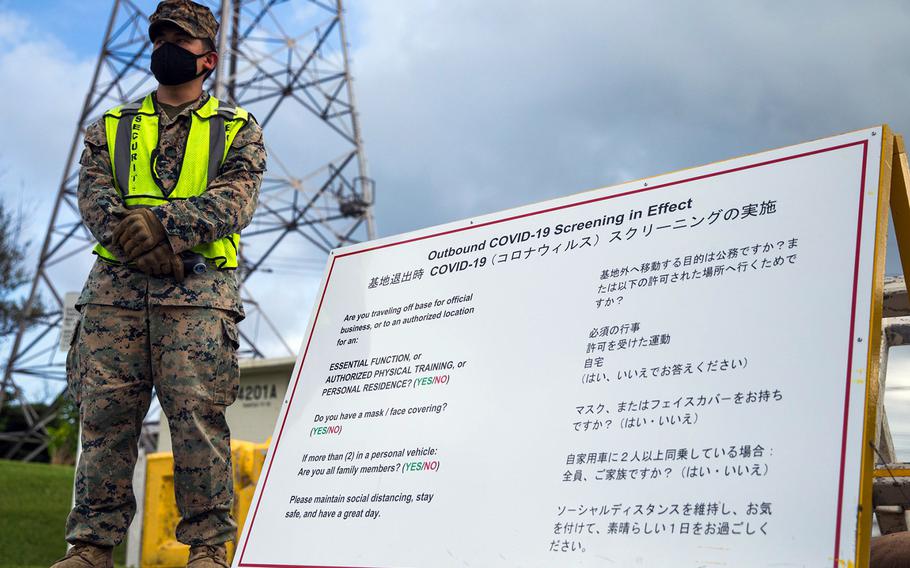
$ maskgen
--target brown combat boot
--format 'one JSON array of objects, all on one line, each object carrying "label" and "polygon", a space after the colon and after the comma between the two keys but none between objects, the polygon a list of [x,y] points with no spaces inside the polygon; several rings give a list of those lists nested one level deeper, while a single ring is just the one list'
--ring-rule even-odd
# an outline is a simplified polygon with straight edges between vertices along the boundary
[{"label": "brown combat boot", "polygon": [[230,568],[226,558],[226,548],[224,544],[218,545],[200,545],[191,547],[188,561],[187,568]]},{"label": "brown combat boot", "polygon": [[112,552],[114,548],[98,546],[87,543],[80,542],[73,545],[68,551],[65,556],[53,564],[51,568],[113,568]]}]

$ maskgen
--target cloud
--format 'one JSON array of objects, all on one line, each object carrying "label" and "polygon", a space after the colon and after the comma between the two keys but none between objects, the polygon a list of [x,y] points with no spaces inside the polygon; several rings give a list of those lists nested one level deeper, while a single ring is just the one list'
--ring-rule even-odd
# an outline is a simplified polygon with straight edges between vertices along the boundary
[{"label": "cloud", "polygon": [[[718,1],[641,3],[576,0],[566,3],[537,0],[520,2],[371,0],[348,4],[355,84],[370,171],[377,183],[376,226],[384,236],[642,177],[838,133],[888,121],[898,131],[910,132],[910,115],[903,95],[910,91],[910,74],[904,71],[902,33],[910,19],[910,8],[899,2],[848,3],[814,1],[788,5],[766,1],[732,4]],[[54,37],[40,32],[20,13],[0,9],[0,76],[16,89],[0,89],[7,133],[0,143],[3,192],[17,195],[35,215],[31,230],[40,244],[94,65],[94,57],[79,57]],[[251,282],[251,292],[297,350],[316,295],[322,267],[310,259],[302,269],[293,263],[322,256],[294,238],[283,243],[271,277],[259,273]],[[300,177],[337,150],[314,137],[311,117],[287,104],[266,130],[267,140],[275,149],[269,175],[280,175],[279,156]],[[314,13],[297,4],[272,26],[312,20]],[[73,273],[66,287],[79,289],[87,264]],[[282,351],[260,331],[269,354]],[[253,317],[243,329],[255,334]],[[889,258],[891,273],[898,266]]]},{"label": "cloud", "polygon": [[28,19],[13,12],[0,12],[0,72],[5,88],[0,89],[0,106],[3,110],[5,136],[0,137],[0,168],[3,172],[0,182],[5,200],[9,198],[20,203],[29,217],[29,237],[40,246],[63,173],[67,156],[92,73],[94,61],[76,57],[54,37],[36,32]]},{"label": "cloud", "polygon": [[497,3],[476,1],[420,3],[389,0],[361,4],[354,69],[371,171],[377,182],[377,219],[382,234],[389,234],[790,144],[890,121],[899,131],[910,129],[910,117],[904,94],[910,90],[910,75],[904,72],[902,32],[910,20],[906,6],[891,1],[859,6],[846,2],[809,2],[785,6],[778,3],[672,2],[648,3],[594,1]]},{"label": "cloud", "polygon": [[16,14],[7,12],[0,12],[0,46],[6,47],[21,40],[25,35],[28,28],[28,20]]},{"label": "cloud", "polygon": [[[419,3],[387,0],[349,5],[355,84],[371,172],[377,183],[376,217],[380,235],[389,235],[571,193],[855,129],[886,120],[910,124],[898,93],[906,91],[906,79],[887,70],[900,67],[898,33],[907,20],[905,9],[882,3],[859,11],[845,3],[813,3],[783,9],[766,2],[733,7],[721,2],[698,4],[663,2],[661,6],[583,1],[559,5],[551,2],[493,3],[476,1]],[[280,175],[278,156],[296,176],[325,161],[326,146],[310,116],[287,103],[266,129],[266,138],[275,150],[270,175]],[[256,275],[250,289],[269,309],[269,314],[291,337],[301,337],[307,320],[288,305],[313,299],[319,274],[277,270],[269,276]],[[286,240],[280,252],[286,260],[308,255],[307,247]],[[319,13],[300,9],[293,14],[298,22],[318,20]],[[296,290],[292,301],[281,291]]]}]

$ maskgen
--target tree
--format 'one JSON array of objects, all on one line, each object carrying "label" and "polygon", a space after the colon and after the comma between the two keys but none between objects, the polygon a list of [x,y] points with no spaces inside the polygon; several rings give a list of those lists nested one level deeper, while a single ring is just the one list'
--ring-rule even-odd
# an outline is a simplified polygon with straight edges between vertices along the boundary
[{"label": "tree", "polygon": [[[39,297],[33,302],[27,313],[24,308],[27,298],[21,293],[23,286],[31,281],[25,266],[27,259],[28,242],[22,239],[22,212],[12,212],[0,198],[0,349],[5,359],[0,359],[0,378],[9,362],[8,341],[18,332],[21,322],[25,322],[26,328],[40,319],[45,312]],[[17,396],[14,385],[8,384],[5,392],[0,392],[0,432],[19,431],[27,427],[23,406]],[[52,445],[59,461],[71,461],[69,455],[72,445],[70,429],[71,415],[65,412],[48,425],[51,429]],[[46,412],[47,403],[31,404],[33,410]],[[5,455],[7,447],[13,442],[0,442],[0,455]]]},{"label": "tree", "polygon": [[21,239],[21,214],[14,214],[0,200],[0,343],[17,332],[20,322],[23,317],[23,305],[24,301],[16,296],[18,289],[29,281],[27,272],[24,266],[26,255],[27,243],[23,243]]},{"label": "tree", "polygon": [[48,449],[49,459],[52,464],[60,464],[75,465],[79,432],[79,410],[72,398],[67,396],[62,399],[56,419],[46,427],[51,439]]}]

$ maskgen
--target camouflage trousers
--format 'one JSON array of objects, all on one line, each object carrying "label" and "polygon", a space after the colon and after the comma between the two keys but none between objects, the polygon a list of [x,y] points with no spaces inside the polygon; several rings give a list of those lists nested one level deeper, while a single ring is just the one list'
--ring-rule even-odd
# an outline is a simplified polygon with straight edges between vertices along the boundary
[{"label": "camouflage trousers", "polygon": [[233,485],[230,455],[230,433],[225,418],[225,407],[234,401],[240,383],[237,359],[238,335],[232,313],[214,308],[151,305],[145,310],[131,310],[111,306],[86,304],[75,332],[67,358],[68,387],[80,410],[81,430],[81,452],[75,478],[75,504],[66,522],[66,540],[72,543],[79,541],[112,546],[121,542],[137,509],[132,482],[142,421],[149,409],[153,385],[170,426],[173,447],[176,502],[181,517],[176,530],[177,540],[190,545],[222,543],[235,538],[236,524],[230,514],[233,501]]}]

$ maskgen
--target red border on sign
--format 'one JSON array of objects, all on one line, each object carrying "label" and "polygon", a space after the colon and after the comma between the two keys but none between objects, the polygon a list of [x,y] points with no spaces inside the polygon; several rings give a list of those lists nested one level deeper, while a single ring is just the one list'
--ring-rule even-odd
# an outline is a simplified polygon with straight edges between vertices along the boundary
[{"label": "red border on sign", "polygon": [[[676,181],[646,187],[521,214],[472,225],[367,248],[337,255],[332,260],[313,323],[288,403],[288,410],[292,404],[304,365],[335,264],[339,258],[350,256],[484,227],[552,212],[601,202],[613,199],[751,169],[861,145],[863,151],[860,190],[857,220],[857,229],[848,351],[844,409],[834,546],[834,568],[838,568],[842,517],[844,478],[845,473],[851,376],[852,367],[860,256],[868,148],[868,140],[861,140],[748,165],[696,176]],[[243,563],[243,559],[261,501],[286,423],[288,413],[285,412],[263,481],[261,490],[241,549],[239,567],[248,568],[369,568],[365,567],[321,566],[308,565]]]}]

